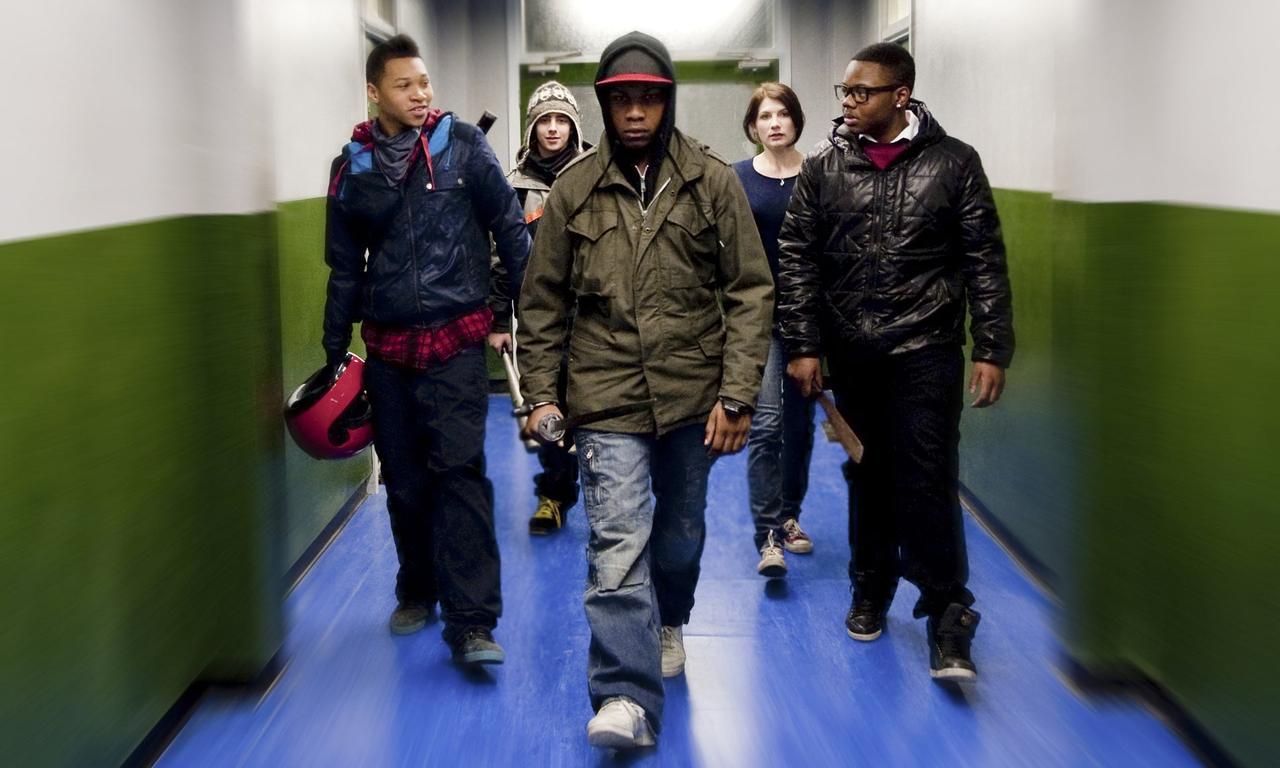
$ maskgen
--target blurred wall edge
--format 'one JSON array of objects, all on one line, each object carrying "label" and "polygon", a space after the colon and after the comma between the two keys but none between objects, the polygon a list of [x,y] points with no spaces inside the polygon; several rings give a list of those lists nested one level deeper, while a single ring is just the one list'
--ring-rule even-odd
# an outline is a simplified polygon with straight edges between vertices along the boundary
[{"label": "blurred wall edge", "polygon": [[1280,115],[1280,102],[1256,96],[1273,90],[1268,76],[1280,6],[1243,0],[1224,3],[1069,1],[1052,4],[915,0],[913,47],[919,63],[917,91],[948,131],[978,148],[997,196],[1014,288],[1018,351],[1008,377],[1007,398],[995,409],[965,413],[961,479],[1034,559],[1063,602],[1061,631],[1070,655],[1101,677],[1146,676],[1159,684],[1235,761],[1265,766],[1274,760],[1273,722],[1280,711],[1280,558],[1280,485],[1274,471],[1280,416],[1271,392],[1280,376],[1280,311],[1272,297],[1279,282],[1280,145],[1264,136]]},{"label": "blurred wall edge", "polygon": [[[0,131],[8,155],[0,201],[0,323],[8,348],[0,414],[0,602],[0,740],[12,765],[112,765],[124,761],[194,682],[255,680],[281,646],[284,576],[369,474],[369,456],[324,463],[307,459],[287,440],[280,415],[285,394],[323,363],[319,330],[327,272],[323,264],[324,200],[329,162],[364,116],[362,4],[349,0],[243,0],[210,4],[112,1],[92,4],[28,4],[11,9],[0,35],[0,81],[13,109]],[[425,39],[428,7],[402,1],[397,9],[401,30]]]},{"label": "blurred wall edge", "polygon": [[[330,161],[365,114],[362,71],[367,42],[360,0],[240,0],[208,4],[109,1],[90,4],[18,4],[0,28],[0,80],[14,116],[0,124],[7,159],[0,196],[0,327],[8,343],[8,374],[0,378],[0,705],[0,741],[13,765],[107,765],[123,761],[195,680],[252,680],[282,643],[282,578],[361,485],[369,470],[367,455],[334,464],[307,460],[284,436],[279,410],[286,393],[321,363],[324,203]],[[1272,298],[1280,278],[1280,144],[1260,135],[1280,117],[1280,101],[1264,99],[1280,6],[1248,0],[1109,3],[914,0],[910,42],[918,63],[917,93],[947,131],[978,148],[995,191],[1008,247],[1019,345],[1005,398],[997,408],[964,414],[961,480],[1039,568],[1062,602],[1062,633],[1069,654],[1102,675],[1140,673],[1158,682],[1241,764],[1269,765],[1271,726],[1280,707],[1280,523],[1274,440],[1280,421],[1270,393],[1280,376],[1280,311]],[[470,122],[485,108],[501,114],[490,138],[504,164],[515,154],[506,125],[524,105],[510,103],[518,53],[507,50],[508,1],[396,0],[397,27],[419,39],[441,105]],[[789,24],[791,79],[810,117],[802,148],[810,149],[839,110],[829,91],[853,51],[878,38],[879,0],[780,0]]]}]

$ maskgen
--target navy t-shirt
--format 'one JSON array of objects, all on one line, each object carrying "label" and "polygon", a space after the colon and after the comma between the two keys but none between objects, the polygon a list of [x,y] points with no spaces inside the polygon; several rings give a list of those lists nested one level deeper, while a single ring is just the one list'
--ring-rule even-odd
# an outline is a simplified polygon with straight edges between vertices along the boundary
[{"label": "navy t-shirt", "polygon": [[744,187],[776,284],[779,258],[778,236],[796,180],[795,176],[782,179],[768,178],[755,170],[751,158],[734,163],[733,167]]}]

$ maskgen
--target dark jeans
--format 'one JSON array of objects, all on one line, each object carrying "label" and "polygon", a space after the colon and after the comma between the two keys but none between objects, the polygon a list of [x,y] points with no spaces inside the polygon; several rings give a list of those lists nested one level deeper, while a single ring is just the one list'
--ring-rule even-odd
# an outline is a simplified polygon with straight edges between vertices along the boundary
[{"label": "dark jeans", "polygon": [[371,358],[365,369],[365,385],[372,406],[375,443],[387,489],[390,522],[400,564],[395,594],[400,601],[440,602],[447,632],[470,624],[493,628],[501,612],[500,565],[493,518],[493,489],[485,474],[484,438],[488,404],[487,376],[482,348],[474,347],[427,371],[413,371]]},{"label": "dark jeans", "polygon": [[850,346],[833,351],[829,357],[838,408],[866,446],[862,464],[845,463],[845,474],[849,484],[849,535],[852,557],[849,568],[855,595],[890,602],[901,576],[922,590],[914,615],[940,614],[950,601],[971,605],[974,599],[967,589],[968,567],[958,492],[959,423],[963,404],[964,357],[959,345],[938,345],[898,355],[886,355]]},{"label": "dark jeans", "polygon": [[538,451],[538,458],[543,471],[534,476],[535,492],[538,496],[543,496],[562,503],[564,511],[576,504],[579,495],[578,478],[578,458],[561,447],[549,445],[541,445]]}]

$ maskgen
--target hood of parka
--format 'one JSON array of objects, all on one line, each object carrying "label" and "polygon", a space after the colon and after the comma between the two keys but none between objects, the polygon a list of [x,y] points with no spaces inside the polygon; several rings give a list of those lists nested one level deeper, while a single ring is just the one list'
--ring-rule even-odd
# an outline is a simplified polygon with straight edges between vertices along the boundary
[{"label": "hood of parka", "polygon": [[665,156],[675,125],[675,105],[676,87],[673,62],[665,44],[653,37],[637,30],[615,39],[603,52],[595,79],[595,90],[604,121],[608,142],[616,150],[622,149],[612,121],[608,95],[611,86],[626,84],[652,84],[664,86],[668,95],[665,111],[649,153],[650,160],[659,161]]}]

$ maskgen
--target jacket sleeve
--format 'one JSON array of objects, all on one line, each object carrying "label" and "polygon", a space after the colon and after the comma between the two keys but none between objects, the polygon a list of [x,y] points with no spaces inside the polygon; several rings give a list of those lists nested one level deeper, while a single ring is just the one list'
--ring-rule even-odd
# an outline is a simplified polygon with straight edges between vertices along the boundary
[{"label": "jacket sleeve", "polygon": [[487,302],[490,309],[494,316],[493,333],[511,333],[512,303],[508,291],[509,280],[507,270],[494,252],[490,260],[490,275],[489,294]]},{"label": "jacket sleeve", "polygon": [[712,203],[716,227],[721,243],[718,269],[719,287],[722,293],[727,335],[725,341],[720,395],[755,406],[770,343],[773,319],[774,285],[768,262],[745,192],[737,175],[727,166],[713,163],[710,167],[714,192]]},{"label": "jacket sleeve", "polygon": [[780,337],[790,357],[819,355],[821,350],[820,317],[821,288],[819,262],[825,234],[818,197],[818,160],[814,158],[804,161],[779,234],[779,251],[778,304]]},{"label": "jacket sleeve", "polygon": [[[334,363],[343,359],[350,344],[353,323],[359,321],[359,304],[365,269],[365,256],[367,245],[356,229],[342,214],[337,198],[340,192],[336,190],[326,200],[325,260],[329,268],[323,326],[323,345],[328,363]],[[331,166],[330,184],[344,163],[344,157],[339,156]]]},{"label": "jacket sleeve", "polygon": [[572,241],[567,229],[567,203],[562,185],[552,187],[537,233],[517,305],[520,321],[517,331],[518,359],[524,398],[527,403],[558,402],[557,384],[568,327],[566,321],[573,300],[570,287],[570,275],[573,262]]},{"label": "jacket sleeve", "polygon": [[1014,350],[1014,338],[1011,288],[1007,272],[1006,254],[999,221],[991,189],[976,151],[970,150],[972,154],[964,165],[959,214],[962,266],[971,319],[970,331],[973,340],[972,359],[1006,367],[1010,364]]},{"label": "jacket sleeve", "polygon": [[507,284],[508,296],[518,297],[530,250],[530,239],[516,195],[487,141],[478,129],[471,128],[474,132],[473,150],[468,160],[467,176],[474,208],[482,224],[493,236],[498,256],[508,276]]}]

